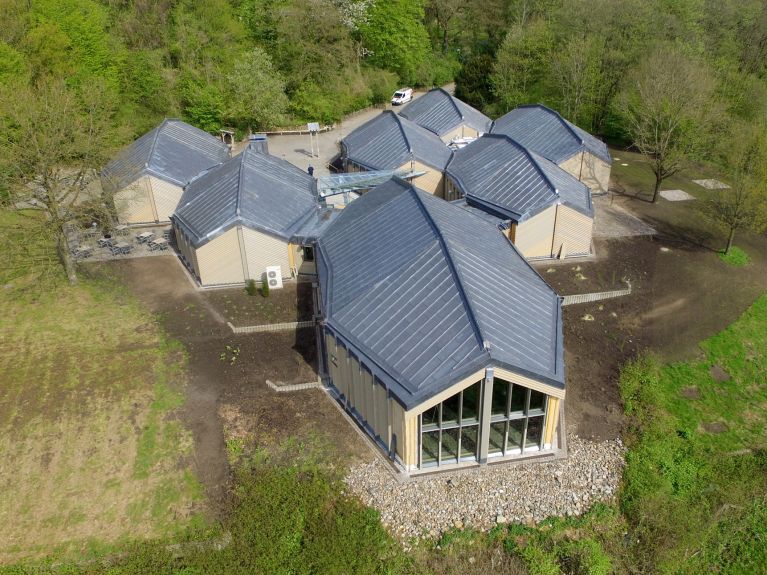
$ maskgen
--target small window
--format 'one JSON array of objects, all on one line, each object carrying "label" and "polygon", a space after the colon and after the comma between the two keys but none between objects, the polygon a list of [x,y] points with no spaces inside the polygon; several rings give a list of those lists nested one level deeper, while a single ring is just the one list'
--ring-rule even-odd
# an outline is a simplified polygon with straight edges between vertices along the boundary
[{"label": "small window", "polygon": [[310,246],[306,246],[308,247],[303,247],[303,260],[306,262],[314,262],[314,248]]}]

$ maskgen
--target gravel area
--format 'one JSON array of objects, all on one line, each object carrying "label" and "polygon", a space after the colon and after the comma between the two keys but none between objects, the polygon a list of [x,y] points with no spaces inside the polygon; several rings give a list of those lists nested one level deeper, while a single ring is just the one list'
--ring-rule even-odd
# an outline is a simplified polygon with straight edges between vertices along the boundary
[{"label": "gravel area", "polygon": [[567,459],[543,463],[493,466],[461,472],[441,474],[402,482],[395,478],[387,464],[379,459],[353,468],[345,480],[351,491],[366,504],[379,510],[383,524],[396,536],[404,540],[415,537],[436,538],[449,529],[467,527],[486,531],[498,523],[517,522],[532,524],[551,516],[583,514],[595,502],[612,500],[621,480],[625,449],[620,439],[598,442],[587,441],[572,435],[568,442],[569,454]]}]

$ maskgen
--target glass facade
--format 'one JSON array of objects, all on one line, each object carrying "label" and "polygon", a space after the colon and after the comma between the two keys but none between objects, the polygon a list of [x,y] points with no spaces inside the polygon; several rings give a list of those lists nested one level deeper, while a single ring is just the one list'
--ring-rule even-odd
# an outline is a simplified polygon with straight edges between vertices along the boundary
[{"label": "glass facade", "polygon": [[489,404],[489,424],[487,437],[483,438],[480,431],[482,382],[478,382],[422,413],[420,423],[420,468],[478,460],[481,442],[486,441],[488,457],[500,457],[518,455],[526,452],[540,450],[543,446],[547,399],[546,394],[495,377]]},{"label": "glass facade", "polygon": [[444,465],[461,461],[476,461],[478,456],[480,381],[421,414],[421,467]]}]

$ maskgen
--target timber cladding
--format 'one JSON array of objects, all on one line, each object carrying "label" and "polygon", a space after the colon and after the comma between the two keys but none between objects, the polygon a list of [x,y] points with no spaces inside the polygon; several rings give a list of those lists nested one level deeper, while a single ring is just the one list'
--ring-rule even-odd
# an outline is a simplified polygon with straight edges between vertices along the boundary
[{"label": "timber cladding", "polygon": [[[422,176],[418,177],[413,180],[413,184],[419,188],[431,194],[444,199],[444,174],[439,170],[417,161],[412,162],[412,169],[419,172],[427,172]],[[409,171],[411,168],[411,163],[403,164],[400,169]]]},{"label": "timber cladding", "polygon": [[[339,400],[354,417],[366,432],[389,450],[394,452],[407,470],[414,470],[418,467],[419,433],[419,418],[422,413],[463,390],[483,380],[485,373],[484,369],[472,374],[449,388],[435,395],[407,412],[394,398],[389,396],[384,386],[359,359],[330,333],[326,331],[324,335],[328,360],[327,365],[332,384],[339,394]],[[508,370],[495,367],[494,375],[512,383],[544,393],[547,397],[546,417],[543,435],[544,449],[551,449],[559,422],[559,406],[565,395],[564,390]]]},{"label": "timber cladding", "polygon": [[115,193],[114,201],[119,223],[126,224],[151,223],[156,222],[156,217],[152,197],[151,189],[148,176],[142,176],[127,186]]},{"label": "timber cladding", "polygon": [[516,225],[514,233],[515,245],[524,256],[528,258],[533,257],[552,257],[552,245],[556,218],[557,206],[554,205],[547,208],[542,212]]},{"label": "timber cladding", "polygon": [[170,217],[175,211],[177,207],[183,191],[181,187],[150,175],[149,180],[149,184],[156,211],[156,222],[166,222],[170,221]]},{"label": "timber cladding", "polygon": [[554,239],[553,256],[562,258],[572,255],[585,255],[591,253],[591,247],[593,228],[593,219],[565,205],[558,205],[557,209]]},{"label": "timber cladding", "polygon": [[202,285],[230,284],[244,283],[245,279],[237,227],[233,227],[220,236],[196,249],[200,280]]},{"label": "timber cladding", "polygon": [[581,152],[558,164],[561,168],[572,175],[587,186],[594,193],[608,191],[611,167],[608,163],[592,154],[588,152]]}]

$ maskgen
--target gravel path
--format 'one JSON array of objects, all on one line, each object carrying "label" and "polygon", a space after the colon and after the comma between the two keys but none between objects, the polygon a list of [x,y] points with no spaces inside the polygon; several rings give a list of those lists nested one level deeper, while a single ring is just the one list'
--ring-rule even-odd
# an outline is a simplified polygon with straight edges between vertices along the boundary
[{"label": "gravel path", "polygon": [[351,491],[366,504],[379,510],[383,524],[396,536],[404,540],[414,537],[435,538],[450,528],[471,527],[486,531],[497,523],[514,522],[532,523],[554,515],[578,515],[586,512],[594,502],[611,500],[618,488],[624,463],[625,449],[620,439],[594,443],[571,435],[568,443],[569,455],[567,459],[550,462],[488,467],[468,472],[446,473],[431,477],[399,482],[381,459],[352,468],[345,480]]}]

